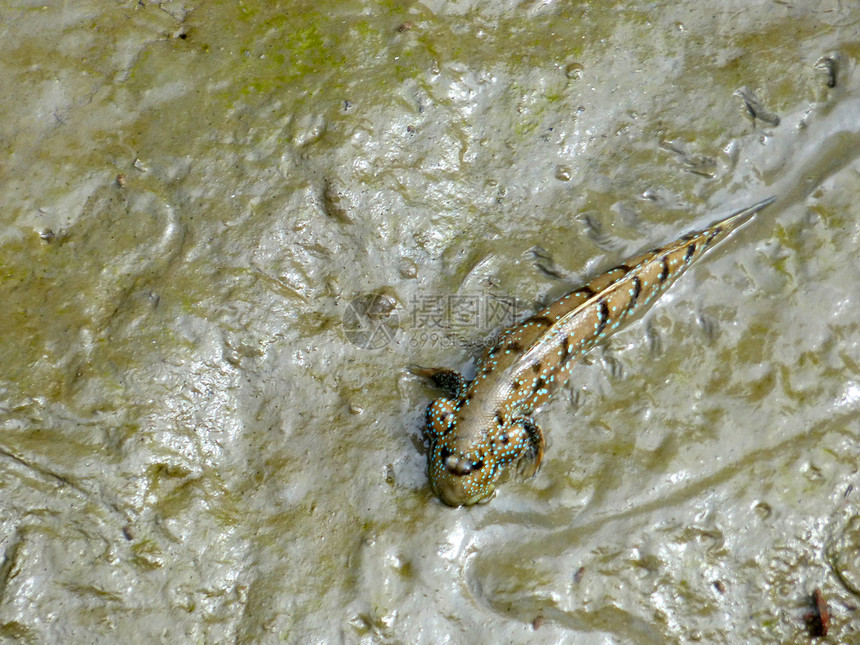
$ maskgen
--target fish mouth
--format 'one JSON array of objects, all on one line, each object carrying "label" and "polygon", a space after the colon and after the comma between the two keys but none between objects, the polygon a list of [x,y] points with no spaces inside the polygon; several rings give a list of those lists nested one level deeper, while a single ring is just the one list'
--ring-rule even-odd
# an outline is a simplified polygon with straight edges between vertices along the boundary
[{"label": "fish mouth", "polygon": [[468,496],[462,486],[442,481],[437,481],[437,478],[431,476],[430,481],[432,490],[439,500],[443,502],[447,506],[455,508],[469,504]]},{"label": "fish mouth", "polygon": [[496,469],[485,465],[482,454],[463,453],[455,449],[451,449],[444,443],[432,442],[427,453],[428,463],[427,472],[431,490],[445,505],[452,507],[471,506],[493,496]]},{"label": "fish mouth", "polygon": [[453,508],[478,504],[493,497],[495,492],[494,487],[490,485],[479,493],[469,492],[467,489],[465,478],[455,478],[446,472],[444,477],[430,477],[431,488],[435,495],[446,505]]},{"label": "fish mouth", "polygon": [[468,495],[457,493],[452,494],[444,489],[440,489],[434,485],[433,489],[439,499],[447,506],[454,508],[479,504],[492,498],[495,491],[491,491],[484,495],[474,495],[470,497]]}]

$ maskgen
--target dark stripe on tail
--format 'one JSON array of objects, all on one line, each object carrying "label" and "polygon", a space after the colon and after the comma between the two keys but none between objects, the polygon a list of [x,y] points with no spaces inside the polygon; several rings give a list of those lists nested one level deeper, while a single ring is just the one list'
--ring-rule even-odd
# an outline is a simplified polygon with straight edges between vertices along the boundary
[{"label": "dark stripe on tail", "polygon": [[661,259],[661,271],[659,275],[658,274],[658,279],[661,283],[665,282],[669,275],[670,271],[667,260],[665,255]]},{"label": "dark stripe on tail", "polygon": [[697,248],[696,243],[691,243],[688,247],[685,254],[684,259],[685,262],[690,262]]},{"label": "dark stripe on tail", "polygon": [[635,307],[639,297],[641,293],[641,281],[638,276],[632,279],[633,286],[631,290],[631,295],[630,300],[625,310],[625,314],[632,312]]},{"label": "dark stripe on tail", "polygon": [[599,336],[601,332],[605,329],[609,321],[609,308],[604,298],[599,301],[599,322],[597,328],[595,332],[595,336]]}]

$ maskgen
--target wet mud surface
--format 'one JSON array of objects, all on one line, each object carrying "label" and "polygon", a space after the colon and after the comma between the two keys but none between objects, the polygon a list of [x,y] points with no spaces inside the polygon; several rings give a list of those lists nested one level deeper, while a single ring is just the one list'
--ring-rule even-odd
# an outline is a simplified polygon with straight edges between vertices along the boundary
[{"label": "wet mud surface", "polygon": [[[726,2],[717,9],[692,2],[301,2],[21,3],[1,11],[0,189],[0,643],[226,642],[257,643],[807,643],[814,637],[808,613],[826,616],[828,642],[851,643],[860,631],[860,420],[860,294],[855,279],[860,243],[860,11],[850,3]],[[645,317],[590,354],[538,418],[549,439],[543,467],[530,481],[507,480],[491,504],[456,511],[440,504],[427,487],[422,419],[435,390],[407,370],[409,364],[450,366],[470,374],[483,344],[500,328],[637,252],[653,247],[771,194],[778,201],[689,271]]]}]

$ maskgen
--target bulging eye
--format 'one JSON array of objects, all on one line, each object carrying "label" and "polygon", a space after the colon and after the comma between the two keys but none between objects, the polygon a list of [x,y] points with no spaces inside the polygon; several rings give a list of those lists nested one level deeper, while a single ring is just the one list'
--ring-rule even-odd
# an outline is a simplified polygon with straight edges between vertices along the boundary
[{"label": "bulging eye", "polygon": [[444,462],[446,469],[451,473],[458,476],[465,476],[481,469],[484,465],[483,460],[473,461],[451,454],[445,455]]},{"label": "bulging eye", "polygon": [[428,406],[426,414],[426,430],[432,435],[438,437],[443,436],[453,427],[455,420],[453,402],[449,399],[441,398],[435,400]]}]

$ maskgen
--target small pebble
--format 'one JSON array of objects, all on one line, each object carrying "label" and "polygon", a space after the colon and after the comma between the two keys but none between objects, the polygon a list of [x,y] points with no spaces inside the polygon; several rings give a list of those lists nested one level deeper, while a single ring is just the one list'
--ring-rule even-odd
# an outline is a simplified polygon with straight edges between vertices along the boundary
[{"label": "small pebble", "polygon": [[573,79],[577,79],[581,78],[584,68],[581,64],[573,62],[567,65],[565,69],[565,73],[568,78]]},{"label": "small pebble", "polygon": [[418,268],[416,263],[412,259],[404,257],[399,262],[398,268],[400,276],[405,279],[412,279],[418,276]]},{"label": "small pebble", "polygon": [[556,167],[555,178],[561,181],[570,181],[572,174],[570,167],[561,165]]}]

